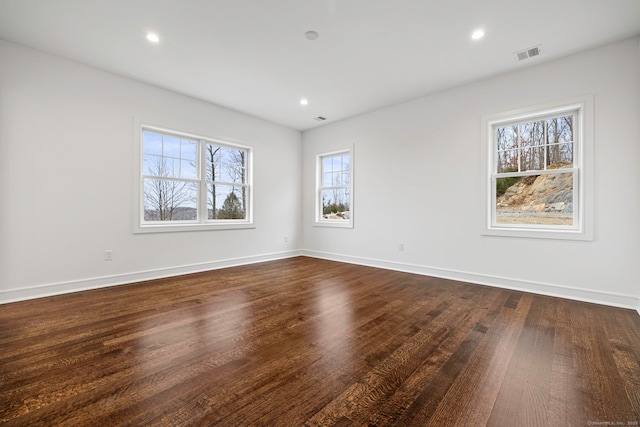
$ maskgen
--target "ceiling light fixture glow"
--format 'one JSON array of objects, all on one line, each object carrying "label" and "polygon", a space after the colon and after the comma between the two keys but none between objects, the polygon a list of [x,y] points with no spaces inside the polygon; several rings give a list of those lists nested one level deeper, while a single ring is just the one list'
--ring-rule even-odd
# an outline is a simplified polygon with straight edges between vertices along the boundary
[{"label": "ceiling light fixture glow", "polygon": [[300,101],[300,105],[304,106],[308,105],[308,100],[306,98],[302,98]]},{"label": "ceiling light fixture glow", "polygon": [[485,34],[483,30],[481,29],[477,29],[479,30],[474,31],[471,36],[473,40],[478,40],[484,37]]},{"label": "ceiling light fixture glow", "polygon": [[154,33],[148,33],[146,37],[148,41],[152,42],[153,43],[158,43],[159,41],[160,40],[158,35]]},{"label": "ceiling light fixture glow", "polygon": [[315,31],[308,31],[306,32],[305,33],[305,37],[309,40],[314,40],[318,38],[319,37],[319,33]]}]

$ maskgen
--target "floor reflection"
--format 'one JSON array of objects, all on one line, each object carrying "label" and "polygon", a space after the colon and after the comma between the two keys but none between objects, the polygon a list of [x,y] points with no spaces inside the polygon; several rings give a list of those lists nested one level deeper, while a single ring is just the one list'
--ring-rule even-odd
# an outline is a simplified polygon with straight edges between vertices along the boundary
[{"label": "floor reflection", "polygon": [[316,286],[315,297],[315,306],[318,316],[315,326],[315,331],[317,335],[317,342],[321,352],[333,362],[341,364],[350,360],[353,356],[353,334],[354,308],[351,293],[344,284],[328,283],[323,283]]}]

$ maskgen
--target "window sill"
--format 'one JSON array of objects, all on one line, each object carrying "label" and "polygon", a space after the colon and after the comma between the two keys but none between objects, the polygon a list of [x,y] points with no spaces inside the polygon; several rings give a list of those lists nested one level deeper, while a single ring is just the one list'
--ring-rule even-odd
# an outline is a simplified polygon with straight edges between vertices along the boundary
[{"label": "window sill", "polygon": [[186,224],[138,225],[134,228],[134,234],[156,233],[173,232],[211,231],[218,230],[252,229],[256,228],[254,224],[245,222],[241,223],[231,223],[209,224]]},{"label": "window sill", "polygon": [[351,221],[346,222],[330,221],[315,221],[313,225],[313,226],[318,227],[340,228],[353,228],[353,222]]},{"label": "window sill", "polygon": [[592,241],[593,237],[592,235],[583,231],[572,229],[559,229],[555,230],[546,228],[541,229],[521,228],[517,227],[498,227],[486,229],[482,234],[485,236],[501,237],[524,238],[567,240]]}]

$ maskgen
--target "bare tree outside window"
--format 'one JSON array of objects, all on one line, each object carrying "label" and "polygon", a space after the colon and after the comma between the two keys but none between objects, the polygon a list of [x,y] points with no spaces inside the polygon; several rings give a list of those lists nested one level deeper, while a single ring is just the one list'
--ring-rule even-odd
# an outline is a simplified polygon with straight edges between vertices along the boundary
[{"label": "bare tree outside window", "polygon": [[197,195],[198,191],[197,178],[197,141],[179,136],[146,131],[143,134],[143,175],[144,221],[195,221],[197,217]]},{"label": "bare tree outside window", "polygon": [[[184,181],[173,179],[144,178],[144,217],[145,221],[168,221],[195,220],[197,217],[197,211],[195,207],[197,200],[197,187],[195,183],[188,181]],[[167,161],[157,156],[153,161],[154,164],[150,167],[149,172],[157,177],[170,177],[171,175]]]}]

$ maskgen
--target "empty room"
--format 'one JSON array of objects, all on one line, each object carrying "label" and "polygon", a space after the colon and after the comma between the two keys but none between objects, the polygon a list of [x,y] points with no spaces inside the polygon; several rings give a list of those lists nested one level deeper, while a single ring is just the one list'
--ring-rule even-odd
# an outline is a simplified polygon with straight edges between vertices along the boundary
[{"label": "empty room", "polygon": [[632,0],[447,1],[413,0],[0,0],[0,426],[640,426],[640,1]]}]

